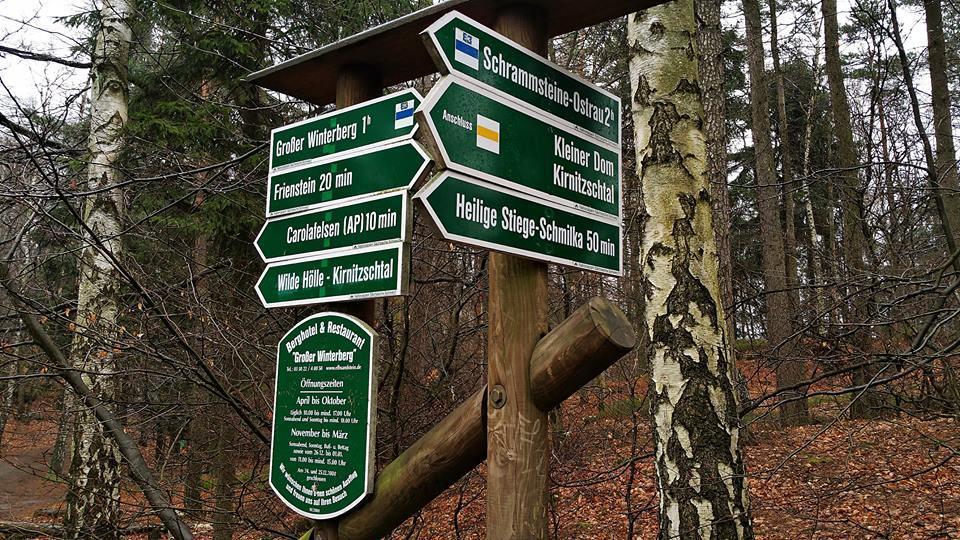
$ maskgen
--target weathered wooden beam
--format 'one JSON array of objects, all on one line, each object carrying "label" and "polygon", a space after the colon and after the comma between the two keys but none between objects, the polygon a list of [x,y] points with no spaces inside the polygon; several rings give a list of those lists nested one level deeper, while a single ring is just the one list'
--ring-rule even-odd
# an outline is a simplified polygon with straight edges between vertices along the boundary
[{"label": "weathered wooden beam", "polygon": [[[491,252],[488,259],[488,403],[487,414],[486,537],[490,540],[546,540],[548,532],[547,497],[548,458],[547,413],[535,405],[530,389],[530,360],[539,340],[547,331],[547,264],[505,253]],[[517,3],[503,6],[497,11],[493,29],[539,55],[546,55],[548,44],[545,10],[538,6]]]},{"label": "weathered wooden beam", "polygon": [[[381,471],[377,478],[373,498],[342,519],[339,526],[340,540],[374,540],[385,536],[454,483],[464,474],[483,461],[486,455],[486,388],[481,388]],[[581,386],[598,375],[635,346],[636,338],[629,321],[619,308],[607,300],[594,297],[539,341],[531,359],[530,374],[534,398],[540,407],[547,410],[566,399]]]},{"label": "weathered wooden beam", "polygon": [[[593,298],[578,309],[539,342],[531,360],[531,389],[533,400],[541,410],[548,411],[558,406],[564,400],[595,377],[612,363],[605,360],[612,358],[616,360],[636,346],[636,336],[625,315],[617,306],[602,298]],[[598,361],[602,366],[595,366]]]}]

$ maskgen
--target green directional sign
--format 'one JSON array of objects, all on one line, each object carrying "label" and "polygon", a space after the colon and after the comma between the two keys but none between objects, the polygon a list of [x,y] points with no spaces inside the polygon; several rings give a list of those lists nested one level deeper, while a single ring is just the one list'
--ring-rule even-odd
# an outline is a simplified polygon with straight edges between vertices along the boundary
[{"label": "green directional sign", "polygon": [[406,244],[398,243],[385,246],[377,246],[283,262],[272,263],[267,266],[256,285],[256,291],[265,307],[280,307],[401,295],[406,294],[409,264]]},{"label": "green directional sign", "polygon": [[275,129],[271,133],[270,158],[270,171],[304,161],[326,157],[367,146],[411,137],[416,129],[413,113],[423,99],[418,92],[411,88],[313,118]]},{"label": "green directional sign", "polygon": [[268,179],[266,213],[268,217],[321,206],[331,202],[344,200],[389,190],[412,187],[426,173],[430,159],[420,146],[412,141],[404,141],[353,152],[270,175]]},{"label": "green directional sign", "polygon": [[269,262],[296,258],[317,253],[409,240],[411,229],[408,208],[408,192],[404,190],[345,203],[337,203],[318,210],[313,210],[269,220],[265,223],[255,241],[255,245],[263,260]]},{"label": "green directional sign", "polygon": [[451,172],[445,172],[433,180],[416,195],[423,203],[444,238],[468,244],[540,260],[619,276],[622,272],[622,245],[620,224],[611,223],[584,212],[555,205],[539,199],[493,186],[485,182]]},{"label": "green directional sign", "polygon": [[605,216],[610,220],[619,220],[621,214],[620,153],[564,127],[548,116],[496,97],[467,81],[448,76],[435,86],[426,100],[421,113],[440,151],[444,165],[448,168],[551,201]]},{"label": "green directional sign", "polygon": [[278,348],[273,424],[271,443],[269,483],[274,492],[295,512],[313,519],[329,519],[342,515],[361,502],[373,490],[375,469],[376,367],[378,336],[370,327],[358,319],[344,314],[327,312],[310,316],[297,324],[281,339]]},{"label": "green directional sign", "polygon": [[452,11],[442,17],[425,30],[422,35],[439,69],[445,73],[452,73],[478,82],[511,98],[536,107],[604,140],[620,146],[620,101],[617,97],[582,79],[509,39],[456,11]]}]

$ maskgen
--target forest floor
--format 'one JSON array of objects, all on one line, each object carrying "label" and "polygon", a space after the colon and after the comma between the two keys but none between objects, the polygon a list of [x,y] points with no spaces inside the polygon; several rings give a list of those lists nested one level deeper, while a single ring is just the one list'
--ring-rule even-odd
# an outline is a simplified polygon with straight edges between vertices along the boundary
[{"label": "forest floor", "polygon": [[[756,538],[765,539],[841,539],[856,538],[933,539],[960,538],[960,423],[951,419],[917,419],[902,414],[885,420],[863,421],[845,419],[842,400],[811,400],[817,423],[783,430],[765,419],[751,423],[746,455]],[[565,403],[551,437],[551,536],[560,539],[626,539],[628,516],[633,517],[635,539],[655,538],[657,501],[646,403],[640,398],[630,398],[622,388],[601,386],[601,391],[586,391]],[[45,471],[55,431],[55,410],[32,421],[13,421],[8,427],[0,457],[0,521],[57,521],[56,514],[62,510],[64,488]],[[482,539],[485,507],[482,465],[398,530],[395,538],[446,539]],[[414,524],[419,532],[409,537],[405,535]],[[208,525],[198,524],[197,529],[209,531]],[[243,538],[263,538],[262,532]],[[750,387],[753,395],[763,389]]]}]

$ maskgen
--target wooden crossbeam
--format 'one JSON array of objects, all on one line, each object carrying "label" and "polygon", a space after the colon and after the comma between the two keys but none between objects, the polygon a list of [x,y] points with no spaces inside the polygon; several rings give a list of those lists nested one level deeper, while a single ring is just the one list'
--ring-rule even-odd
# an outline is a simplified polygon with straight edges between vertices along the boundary
[{"label": "wooden crossbeam", "polygon": [[[485,387],[476,392],[380,472],[377,478],[373,498],[342,519],[339,526],[340,540],[374,540],[385,536],[485,459],[487,446],[486,427],[487,408]],[[636,336],[628,319],[618,307],[603,298],[594,298],[580,308],[539,341],[532,356],[530,377],[535,401],[545,411],[556,406],[636,346]]]}]

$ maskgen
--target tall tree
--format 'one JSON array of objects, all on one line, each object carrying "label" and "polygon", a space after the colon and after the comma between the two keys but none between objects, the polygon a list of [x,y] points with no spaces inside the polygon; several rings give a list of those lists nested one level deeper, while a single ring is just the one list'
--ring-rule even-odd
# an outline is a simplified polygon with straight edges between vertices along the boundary
[{"label": "tall tree", "polygon": [[[117,166],[121,148],[121,132],[128,118],[128,77],[127,68],[131,35],[127,20],[132,10],[132,0],[104,0],[99,11],[100,18],[93,55],[90,126],[88,143],[89,157],[86,188],[90,194],[85,200],[82,212],[83,246],[80,254],[76,327],[71,353],[73,366],[82,373],[86,383],[101,399],[111,399],[115,389],[113,378],[119,313],[118,306],[121,278],[116,262],[122,253],[121,235],[125,204],[123,191],[117,184],[122,180]],[[75,434],[74,455],[71,466],[71,487],[67,499],[66,527],[71,538],[117,538],[120,506],[120,453],[115,441],[104,433],[92,411],[81,409]]]},{"label": "tall tree", "polygon": [[628,16],[628,44],[631,49],[630,74],[637,169],[646,213],[640,251],[640,265],[646,298],[643,323],[649,342],[652,426],[660,500],[660,539],[694,536],[724,539],[753,538],[744,465],[740,445],[740,427],[731,374],[731,349],[726,334],[721,298],[704,132],[704,114],[698,77],[693,0],[678,0]]},{"label": "tall tree", "polygon": [[[865,300],[858,290],[858,280],[863,279],[865,274],[864,254],[866,243],[861,222],[862,201],[857,168],[858,163],[850,117],[850,108],[845,88],[839,45],[839,30],[836,0],[823,0],[821,6],[824,23],[825,62],[835,134],[837,141],[835,160],[838,173],[842,214],[842,232],[843,256],[847,278],[852,283],[848,292],[849,304],[846,321],[865,321],[867,313]],[[872,370],[867,366],[853,370],[852,381],[854,386],[867,386],[850,407],[851,416],[858,418],[869,418],[878,414],[882,400],[876,390],[868,386],[873,377]],[[863,351],[863,334],[855,329],[850,331],[850,342],[855,350]]]},{"label": "tall tree", "polygon": [[940,194],[943,199],[944,213],[949,222],[943,224],[947,234],[951,234],[954,245],[960,244],[960,194],[951,110],[951,99],[947,79],[947,66],[941,0],[924,0],[923,4],[926,21],[934,130],[936,145],[936,172]]},{"label": "tall tree", "polygon": [[784,235],[780,220],[779,192],[775,172],[770,130],[769,107],[759,2],[755,0],[743,0],[743,7],[745,12],[752,119],[752,134],[755,158],[755,175],[762,242],[762,259],[766,306],[766,332],[769,358],[775,367],[778,388],[782,389],[780,410],[780,423],[785,426],[798,425],[809,420],[802,384],[804,377],[803,364],[796,358],[794,333],[796,312],[790,295],[785,268]]}]

